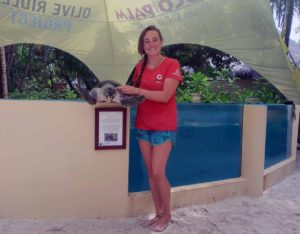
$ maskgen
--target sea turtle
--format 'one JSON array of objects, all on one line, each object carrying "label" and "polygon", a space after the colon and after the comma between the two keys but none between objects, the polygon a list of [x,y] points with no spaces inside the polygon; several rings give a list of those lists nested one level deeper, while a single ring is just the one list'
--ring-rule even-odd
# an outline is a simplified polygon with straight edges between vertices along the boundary
[{"label": "sea turtle", "polygon": [[136,95],[124,94],[120,93],[116,88],[117,87],[121,85],[121,84],[115,81],[108,80],[104,80],[104,81],[99,82],[94,88],[89,91],[78,84],[76,85],[77,89],[80,94],[89,104],[93,105],[99,102],[119,103],[120,105],[131,106],[136,106],[145,99],[143,98],[145,97]]}]

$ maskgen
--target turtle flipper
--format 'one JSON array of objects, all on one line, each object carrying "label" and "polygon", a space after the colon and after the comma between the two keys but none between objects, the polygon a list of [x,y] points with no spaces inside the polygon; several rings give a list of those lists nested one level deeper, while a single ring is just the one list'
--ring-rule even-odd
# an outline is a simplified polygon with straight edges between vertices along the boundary
[{"label": "turtle flipper", "polygon": [[97,100],[97,98],[91,95],[90,92],[83,88],[79,85],[76,85],[77,90],[82,97],[83,98],[90,104],[92,105],[96,104]]},{"label": "turtle flipper", "polygon": [[123,94],[121,95],[121,99],[120,101],[121,105],[130,106],[137,106],[139,104],[145,99],[144,96],[132,95],[127,94]]}]

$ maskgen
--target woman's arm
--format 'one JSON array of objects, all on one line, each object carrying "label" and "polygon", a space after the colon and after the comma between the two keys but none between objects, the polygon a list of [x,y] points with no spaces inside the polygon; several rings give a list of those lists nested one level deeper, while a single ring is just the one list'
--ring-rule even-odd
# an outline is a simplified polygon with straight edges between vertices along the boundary
[{"label": "woman's arm", "polygon": [[168,102],[176,90],[177,87],[179,83],[179,81],[175,79],[170,78],[166,78],[164,82],[163,90],[158,91],[148,90],[126,85],[116,87],[121,93],[128,94],[142,95],[143,96],[147,99],[158,102]]}]

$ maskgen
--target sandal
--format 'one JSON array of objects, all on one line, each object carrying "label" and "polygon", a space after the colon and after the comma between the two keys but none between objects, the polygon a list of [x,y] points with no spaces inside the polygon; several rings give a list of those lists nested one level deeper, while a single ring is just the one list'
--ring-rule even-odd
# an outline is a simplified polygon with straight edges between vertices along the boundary
[{"label": "sandal", "polygon": [[147,228],[151,227],[158,219],[164,215],[164,213],[158,213],[160,214],[156,214],[154,218],[150,219],[143,220],[140,224],[142,227]]},{"label": "sandal", "polygon": [[156,232],[161,232],[165,230],[167,228],[171,221],[171,219],[170,215],[168,215],[167,220],[163,225],[154,225],[156,224],[152,223],[155,224],[150,226],[150,230]]}]

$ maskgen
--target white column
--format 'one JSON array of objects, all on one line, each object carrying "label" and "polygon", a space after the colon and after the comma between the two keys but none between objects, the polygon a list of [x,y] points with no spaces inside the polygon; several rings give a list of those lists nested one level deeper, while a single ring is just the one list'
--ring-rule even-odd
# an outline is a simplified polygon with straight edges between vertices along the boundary
[{"label": "white column", "polygon": [[261,105],[244,105],[243,129],[242,150],[242,176],[247,180],[246,185],[246,193],[251,196],[258,196],[262,195],[263,189],[264,164],[265,156],[266,127],[267,119],[267,106]]}]

